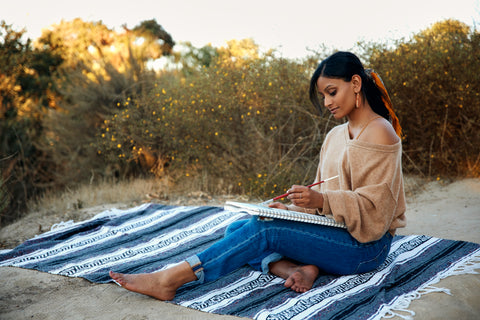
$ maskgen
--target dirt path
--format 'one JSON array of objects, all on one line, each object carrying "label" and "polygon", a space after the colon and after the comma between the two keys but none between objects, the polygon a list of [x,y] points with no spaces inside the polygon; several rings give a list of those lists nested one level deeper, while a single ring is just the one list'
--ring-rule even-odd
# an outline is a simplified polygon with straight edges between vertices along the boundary
[{"label": "dirt path", "polygon": [[[234,319],[238,317],[209,314],[181,307],[127,291],[114,284],[93,284],[79,278],[68,278],[25,269],[2,267],[0,271],[1,284],[0,289],[0,319],[43,319],[47,320],[66,319],[193,319],[197,320],[218,319]],[[423,187],[422,191],[410,196],[407,214],[408,220],[408,227],[399,231],[398,234],[424,234],[447,239],[470,241],[480,243],[480,179],[467,179],[444,186],[440,183],[434,182]],[[451,289],[451,296],[444,293],[430,293],[411,303],[409,309],[416,313],[415,319],[463,319],[477,319],[480,312],[480,274],[449,277],[434,286]],[[32,214],[14,224],[0,230],[0,242],[3,246],[12,247],[42,231],[48,230],[53,223],[61,221],[59,217],[54,217]],[[77,214],[76,221],[86,219],[113,206],[109,205],[86,209]]]}]

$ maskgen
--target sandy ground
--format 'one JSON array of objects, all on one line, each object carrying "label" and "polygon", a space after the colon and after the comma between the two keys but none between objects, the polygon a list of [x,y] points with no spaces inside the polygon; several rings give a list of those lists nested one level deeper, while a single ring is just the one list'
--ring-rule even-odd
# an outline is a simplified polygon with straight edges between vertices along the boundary
[{"label": "sandy ground", "polygon": [[[166,302],[161,302],[145,296],[127,291],[114,284],[93,284],[80,278],[70,278],[17,268],[3,267],[0,270],[0,319],[43,319],[47,320],[62,319],[192,319],[200,320],[217,319],[234,319],[238,317],[209,314],[174,305]],[[440,182],[433,182],[423,186],[409,197],[407,215],[409,220],[407,228],[399,230],[398,234],[424,234],[447,239],[462,240],[480,243],[480,179],[467,179],[446,185]],[[451,276],[441,281],[435,287],[448,288],[452,294],[440,293],[429,293],[411,303],[409,309],[415,313],[415,319],[459,319],[480,319],[480,274]],[[49,215],[31,214],[17,222],[0,230],[0,243],[3,247],[11,248],[41,232],[49,229],[52,224],[65,220],[65,216],[59,217],[53,213]],[[114,205],[86,209],[68,218],[77,221],[88,218]],[[398,316],[392,319],[402,319]]]}]

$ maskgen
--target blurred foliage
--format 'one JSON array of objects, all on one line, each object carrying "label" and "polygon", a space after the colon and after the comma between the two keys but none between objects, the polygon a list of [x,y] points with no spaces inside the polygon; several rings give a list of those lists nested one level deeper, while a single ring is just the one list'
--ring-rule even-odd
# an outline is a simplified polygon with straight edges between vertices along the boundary
[{"label": "blurred foliage", "polygon": [[125,65],[135,63],[143,67],[149,62],[171,53],[175,43],[170,35],[154,20],[143,21],[132,29],[123,26],[123,32],[117,32],[110,29],[101,22],[86,22],[78,18],[71,21],[63,21],[59,24],[55,24],[44,30],[41,36],[36,42],[37,47],[49,50],[61,56],[64,60],[62,67],[69,70],[86,67],[99,74],[106,75],[102,73],[107,62],[111,65],[120,72],[124,71]]},{"label": "blurred foliage", "polygon": [[[315,174],[320,146],[325,130],[325,123],[310,105],[307,94],[310,72],[314,66],[277,58],[269,54],[260,57],[257,47],[251,40],[239,42],[230,41],[225,48],[220,48],[213,63],[209,67],[203,66],[201,70],[183,78],[160,77],[155,88],[149,95],[126,100],[121,106],[121,110],[106,122],[99,139],[99,150],[110,159],[122,159],[127,162],[134,161],[159,176],[164,175],[166,166],[170,175],[176,174],[179,179],[199,181],[198,186],[212,192],[243,192],[264,196],[283,191],[293,183],[304,183],[311,180]],[[200,184],[208,176],[208,184]]]},{"label": "blurred foliage", "polygon": [[32,48],[30,40],[22,41],[24,31],[16,31],[2,20],[0,24],[0,171],[0,209],[0,225],[5,221],[10,221],[19,215],[26,207],[27,200],[35,196],[46,187],[55,185],[49,170],[52,160],[50,154],[37,147],[45,137],[42,124],[46,110],[57,108],[57,101],[61,98],[52,79],[52,74],[62,61],[60,57],[51,52]]},{"label": "blurred foliage", "polygon": [[171,55],[175,58],[167,64],[167,68],[172,69],[172,65],[176,65],[179,72],[184,76],[188,76],[198,71],[202,70],[203,67],[210,67],[214,62],[219,54],[217,48],[209,45],[199,48],[194,47],[191,43],[187,42],[179,44],[181,52],[175,52]]},{"label": "blurred foliage", "polygon": [[[316,171],[319,150],[325,135],[337,122],[317,114],[308,99],[309,79],[318,62],[332,52],[324,46],[313,56],[297,61],[277,57],[274,51],[262,53],[252,39],[228,41],[224,47],[205,46],[197,49],[187,42],[174,52],[174,39],[154,20],[143,21],[137,26],[115,31],[99,22],[87,22],[77,19],[50,26],[34,44],[29,39],[22,41],[23,31],[17,32],[3,21],[0,28],[0,225],[20,216],[27,202],[48,188],[53,190],[97,179],[151,175],[170,178],[173,183],[188,185],[193,189],[216,193],[245,193],[263,198],[282,192],[291,185],[311,182]],[[404,172],[435,178],[439,176],[480,176],[480,102],[478,89],[479,47],[479,32],[453,19],[438,23],[406,40],[402,39],[389,43],[361,43],[357,50],[365,64],[377,70],[385,82],[404,130]]]},{"label": "blurred foliage", "polygon": [[131,30],[124,26],[122,32],[114,32],[100,22],[85,22],[79,19],[68,22],[62,22],[45,31],[38,41],[38,45],[63,57],[65,62],[57,73],[56,81],[64,97],[60,109],[46,117],[44,125],[48,133],[48,143],[42,145],[43,149],[52,151],[56,163],[62,164],[62,168],[54,173],[56,181],[60,184],[66,185],[72,181],[76,182],[114,175],[124,177],[132,173],[128,167],[120,168],[118,162],[105,162],[103,157],[99,157],[94,146],[95,136],[102,123],[117,111],[117,104],[130,96],[140,96],[151,90],[155,81],[155,73],[148,68],[148,64],[171,53],[174,42],[169,34],[154,20],[143,21]]},{"label": "blurred foliage", "polygon": [[116,104],[127,96],[140,94],[149,90],[155,79],[155,75],[146,65],[171,52],[174,43],[169,34],[153,20],[145,21],[130,31],[125,25],[122,33],[118,33],[109,29],[100,22],[86,22],[76,19],[70,22],[62,22],[47,29],[33,46],[31,39],[22,40],[24,31],[17,32],[3,21],[1,26],[0,59],[1,146],[0,161],[3,180],[12,201],[2,217],[5,222],[19,216],[25,210],[27,202],[48,188],[60,188],[98,177],[122,174],[120,169],[113,164],[106,163],[97,153],[93,143],[96,131],[103,121],[115,112]]},{"label": "blurred foliage", "polygon": [[480,64],[480,32],[458,21],[446,20],[435,24],[430,28],[420,32],[409,41],[398,41],[392,49],[380,46],[372,47],[369,53],[371,66],[377,70],[383,78],[399,117],[405,133],[404,145],[404,166],[407,171],[424,174],[429,177],[446,176],[480,176],[480,94],[478,89]]},{"label": "blurred foliage", "polygon": [[2,176],[0,176],[0,215],[3,217],[5,214],[10,205],[10,195],[8,192],[7,187],[4,181]]}]

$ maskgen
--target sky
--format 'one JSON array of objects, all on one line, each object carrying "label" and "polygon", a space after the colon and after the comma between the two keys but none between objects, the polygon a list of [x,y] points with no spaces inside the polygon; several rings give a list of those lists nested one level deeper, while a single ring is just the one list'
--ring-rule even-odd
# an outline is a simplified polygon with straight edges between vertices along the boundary
[{"label": "sky", "polygon": [[173,38],[176,43],[190,41],[196,48],[209,44],[216,47],[224,46],[228,40],[251,38],[263,49],[276,49],[280,55],[289,58],[302,58],[308,55],[310,49],[314,50],[324,46],[341,50],[351,50],[358,41],[384,42],[408,37],[429,27],[434,23],[447,19],[459,20],[478,29],[480,24],[480,0],[282,0],[128,0],[0,0],[0,19],[13,26],[15,30],[26,29],[26,36],[35,39],[39,37],[43,28],[79,17],[86,21],[101,21],[110,29],[121,30],[122,25],[132,28],[145,20],[155,19]]}]

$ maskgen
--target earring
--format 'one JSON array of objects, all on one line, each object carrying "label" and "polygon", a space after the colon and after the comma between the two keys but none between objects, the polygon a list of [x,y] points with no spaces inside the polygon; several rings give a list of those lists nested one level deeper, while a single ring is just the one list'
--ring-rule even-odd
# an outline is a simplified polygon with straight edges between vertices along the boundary
[{"label": "earring", "polygon": [[359,96],[357,92],[355,95],[355,108],[359,109],[357,108],[359,108],[359,104],[358,97]]}]

